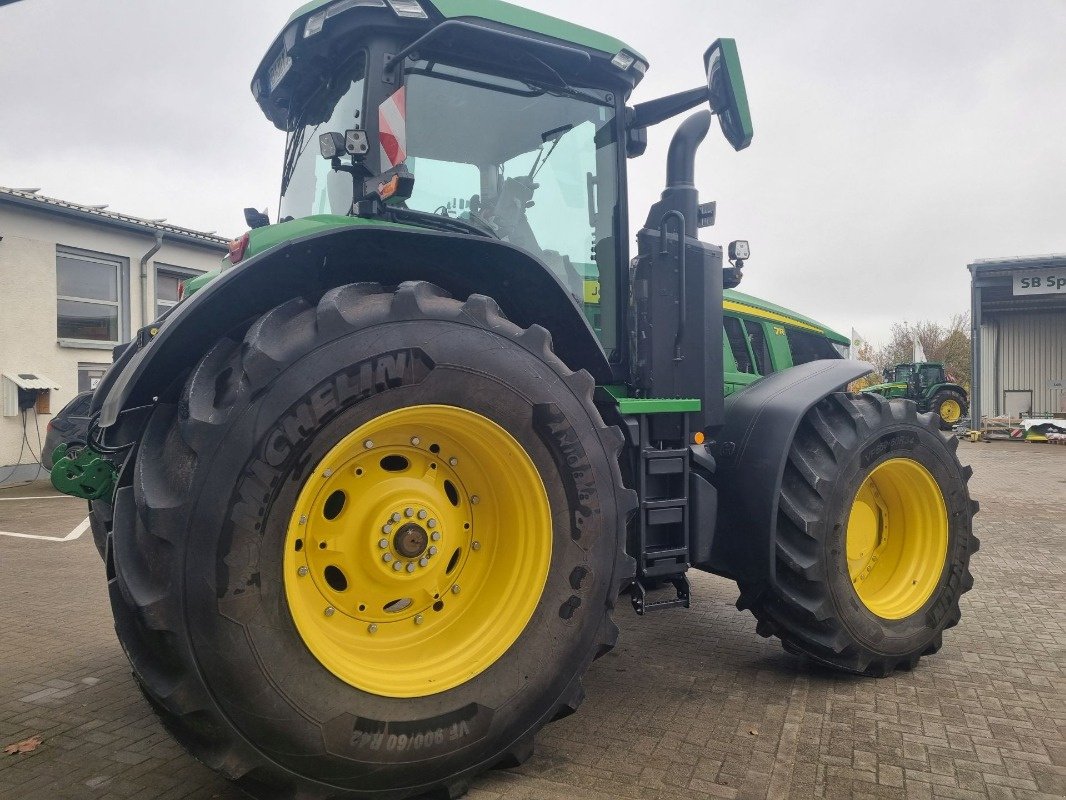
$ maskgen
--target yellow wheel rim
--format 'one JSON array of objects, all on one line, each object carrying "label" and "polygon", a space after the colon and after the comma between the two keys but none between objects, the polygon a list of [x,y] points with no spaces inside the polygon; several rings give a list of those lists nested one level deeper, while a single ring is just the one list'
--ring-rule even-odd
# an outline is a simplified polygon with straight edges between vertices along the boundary
[{"label": "yellow wheel rim", "polygon": [[949,398],[942,402],[939,411],[941,418],[946,422],[953,423],[958,421],[962,415],[962,408],[958,401]]},{"label": "yellow wheel rim", "polygon": [[303,485],[288,528],[283,566],[286,597],[297,629],[306,646],[326,669],[356,688],[382,696],[407,698],[436,694],[461,685],[488,669],[514,644],[531,619],[545,587],[552,551],[552,520],[547,496],[541,477],[526,451],[508,432],[484,416],[456,407],[424,405],[393,411],[361,426],[329,451]]},{"label": "yellow wheel rim", "polygon": [[929,471],[916,461],[904,457],[884,461],[869,474],[857,492],[848,521],[846,547],[849,572],[855,590],[863,604],[874,614],[885,619],[902,619],[918,611],[930,598],[939,582],[944,567],[948,543],[948,514],[943,494]]}]

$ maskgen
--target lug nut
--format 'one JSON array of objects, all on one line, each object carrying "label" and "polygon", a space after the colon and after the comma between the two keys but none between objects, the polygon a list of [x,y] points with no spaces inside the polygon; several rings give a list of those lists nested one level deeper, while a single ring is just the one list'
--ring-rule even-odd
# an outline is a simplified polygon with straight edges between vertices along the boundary
[{"label": "lug nut", "polygon": [[434,529],[437,525],[437,520],[435,519],[430,519],[427,524],[429,528]]},{"label": "lug nut", "polygon": [[383,556],[383,561],[387,564],[392,562],[394,558],[391,553],[385,553]]},{"label": "lug nut", "polygon": [[403,563],[396,561],[393,566],[393,569],[398,572],[403,570]]},{"label": "lug nut", "polygon": [[411,444],[416,447],[420,445],[421,441],[422,440],[418,437],[416,436],[411,438]]},{"label": "lug nut", "polygon": [[373,623],[369,625],[367,629],[370,634],[372,634],[376,633],[378,629],[378,625]]},{"label": "lug nut", "polygon": [[374,448],[374,442],[369,439],[364,442],[364,447],[369,450]]},{"label": "lug nut", "polygon": [[474,505],[478,505],[480,502],[480,497],[476,495],[475,495],[471,497],[471,504]]},{"label": "lug nut", "polygon": [[334,607],[330,606],[325,609],[325,616],[330,617],[331,617],[335,614],[335,610]]},{"label": "lug nut", "polygon": [[481,543],[478,541],[474,541],[471,546],[474,551],[479,551],[481,548]]},{"label": "lug nut", "polygon": [[323,473],[323,477],[327,478],[331,477],[333,474],[333,470],[331,469],[326,469]]},{"label": "lug nut", "polygon": [[460,593],[461,589],[459,585],[457,584],[451,588],[451,592],[456,595]]},{"label": "lug nut", "polygon": [[422,557],[419,562],[420,566],[424,568],[428,566],[429,563],[429,559],[425,557]]},{"label": "lug nut", "polygon": [[438,552],[438,548],[434,546],[429,548],[429,552],[428,550],[430,556],[436,556]]},{"label": "lug nut", "polygon": [[458,464],[458,460],[456,457],[452,457],[449,459],[449,463],[452,467],[456,467]]},{"label": "lug nut", "polygon": [[397,523],[401,522],[402,518],[402,517],[398,512],[393,514],[391,518],[392,522]]},{"label": "lug nut", "polygon": [[387,524],[382,527],[382,532],[387,535],[391,535],[393,528],[393,524]]},{"label": "lug nut", "polygon": [[307,516],[303,514],[300,518],[299,523],[301,526],[306,524],[307,522]]},{"label": "lug nut", "polygon": [[425,520],[428,516],[428,512],[423,509],[418,511],[418,518],[421,520]]},{"label": "lug nut", "polygon": [[434,531],[431,536],[432,540],[435,541],[440,541],[441,537],[441,535],[439,531]]},{"label": "lug nut", "polygon": [[[379,541],[379,547],[382,549],[387,549],[389,545],[389,540],[384,538]],[[385,533],[391,533],[391,530],[386,530]]]},{"label": "lug nut", "polygon": [[416,625],[420,625],[424,623],[424,618],[422,614],[419,614],[415,616],[414,621]]},{"label": "lug nut", "polygon": [[404,514],[407,518],[409,518],[413,517],[415,512],[413,508],[409,507],[405,509]]},{"label": "lug nut", "polygon": [[413,563],[408,563],[406,568],[408,573],[412,573],[415,571],[416,567],[417,566]]},{"label": "lug nut", "polygon": [[308,576],[309,572],[308,567],[304,566],[300,566],[298,570],[298,574],[302,577]]}]

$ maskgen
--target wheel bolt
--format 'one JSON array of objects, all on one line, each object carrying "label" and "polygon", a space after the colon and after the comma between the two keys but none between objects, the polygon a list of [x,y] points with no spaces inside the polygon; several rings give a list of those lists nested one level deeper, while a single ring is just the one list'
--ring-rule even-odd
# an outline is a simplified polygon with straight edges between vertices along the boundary
[{"label": "wheel bolt", "polygon": [[423,624],[424,620],[424,619],[423,615],[419,614],[414,619],[415,625],[419,625]]},{"label": "wheel bolt", "polygon": [[387,535],[391,535],[393,528],[392,524],[387,524],[382,527],[382,532]]},{"label": "wheel bolt", "polygon": [[474,551],[479,551],[481,548],[481,543],[478,541],[474,541],[471,546]]},{"label": "wheel bolt", "polygon": [[408,563],[406,568],[408,573],[412,573],[415,571],[416,567],[414,563]]},{"label": "wheel bolt", "polygon": [[459,585],[457,584],[451,588],[451,592],[456,595],[460,593],[461,589]]},{"label": "wheel bolt", "polygon": [[393,569],[398,572],[403,570],[403,563],[396,561],[393,566]]},{"label": "wheel bolt", "polygon": [[387,564],[393,561],[393,557],[391,553],[385,553],[383,556],[383,561]]},{"label": "wheel bolt", "polygon": [[437,520],[435,519],[430,519],[427,524],[429,528],[434,529],[437,525]]},{"label": "wheel bolt", "polygon": [[373,441],[368,439],[364,443],[364,447],[369,450],[374,448],[374,443]]},{"label": "wheel bolt", "polygon": [[331,606],[326,608],[324,613],[328,617],[332,617],[335,613],[335,609]]},{"label": "wheel bolt", "polygon": [[307,522],[307,516],[303,514],[300,518],[299,523],[301,526],[306,524]]},{"label": "wheel bolt", "polygon": [[472,505],[478,505],[480,502],[480,497],[476,495],[475,495],[471,497],[471,501]]},{"label": "wheel bolt", "polygon": [[323,473],[323,477],[327,478],[331,477],[333,474],[333,470],[331,469],[326,469]]},{"label": "wheel bolt", "polygon": [[422,557],[419,562],[420,566],[424,568],[428,566],[429,563],[429,559],[425,557]]},{"label": "wheel bolt", "polygon": [[423,509],[418,512],[418,518],[421,520],[425,520],[428,516],[428,512]]},{"label": "wheel bolt", "polygon": [[[389,540],[384,538],[379,541],[379,547],[382,549],[387,549],[389,545]],[[390,533],[391,531],[386,530],[386,533]]]},{"label": "wheel bolt", "polygon": [[415,512],[413,508],[409,507],[405,509],[404,514],[407,518],[409,518],[413,517]]},{"label": "wheel bolt", "polygon": [[392,522],[397,523],[399,523],[402,519],[402,517],[398,512],[393,514],[391,518]]},{"label": "wheel bolt", "polygon": [[304,566],[300,566],[298,570],[298,574],[302,577],[308,576],[309,572],[308,567]]},{"label": "wheel bolt", "polygon": [[441,537],[441,535],[439,531],[434,531],[431,536],[432,540],[435,541],[440,541]]},{"label": "wheel bolt", "polygon": [[452,457],[449,459],[449,463],[452,467],[456,467],[458,464],[458,460],[456,457]]},{"label": "wheel bolt", "polygon": [[428,550],[430,556],[435,556],[438,552],[438,548],[434,546],[429,548],[429,552]]},{"label": "wheel bolt", "polygon": [[368,631],[371,635],[372,634],[376,633],[378,629],[378,625],[373,623],[368,626]]},{"label": "wheel bolt", "polygon": [[416,447],[420,445],[421,441],[422,440],[418,437],[416,436],[411,438],[411,444]]}]

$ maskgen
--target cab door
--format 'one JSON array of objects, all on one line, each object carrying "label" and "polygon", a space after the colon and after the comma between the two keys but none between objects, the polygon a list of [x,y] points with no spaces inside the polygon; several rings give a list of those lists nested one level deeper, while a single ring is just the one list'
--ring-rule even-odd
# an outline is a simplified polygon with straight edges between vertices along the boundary
[{"label": "cab door", "polygon": [[727,396],[746,387],[764,376],[776,371],[765,326],[759,321],[727,315],[723,317],[724,331],[723,342],[725,366],[725,392]]}]

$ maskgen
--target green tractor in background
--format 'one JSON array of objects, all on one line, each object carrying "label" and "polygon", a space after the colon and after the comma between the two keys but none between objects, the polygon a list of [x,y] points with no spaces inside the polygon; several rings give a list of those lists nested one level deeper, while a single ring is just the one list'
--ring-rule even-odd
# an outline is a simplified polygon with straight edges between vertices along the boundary
[{"label": "green tractor in background", "polygon": [[[121,350],[93,396],[88,443],[65,451],[51,475],[61,490],[89,500],[93,536],[103,557],[118,635],[144,693],[174,736],[201,760],[262,798],[455,798],[480,772],[525,761],[539,728],[578,710],[583,674],[618,638],[611,613],[623,593],[639,615],[689,607],[689,569],[731,577],[762,636],[778,636],[789,651],[852,674],[879,676],[914,667],[960,619],[959,596],[973,585],[968,562],[977,548],[965,470],[934,418],[905,401],[843,391],[872,367],[835,357],[786,366],[725,397],[722,292],[739,284],[747,243],[723,249],[697,238],[715,214],[695,188],[695,156],[716,115],[731,146],[747,148],[753,133],[735,42],[720,38],[704,55],[705,81],[690,91],[631,106],[630,96],[649,66],[636,50],[606,35],[494,0],[315,0],[294,13],[256,71],[251,91],[268,119],[287,134],[279,223],[253,210],[221,271],[190,283],[185,299]],[[630,227],[626,161],[644,154],[649,127],[709,103],[679,126],[668,152],[667,187],[643,224]]]},{"label": "green tractor in background", "polygon": [[969,395],[962,386],[947,379],[943,364],[932,362],[915,362],[887,368],[883,371],[884,383],[868,387],[862,391],[888,398],[903,398],[913,401],[922,412],[930,412],[938,415],[942,430],[950,430],[969,413]]}]

